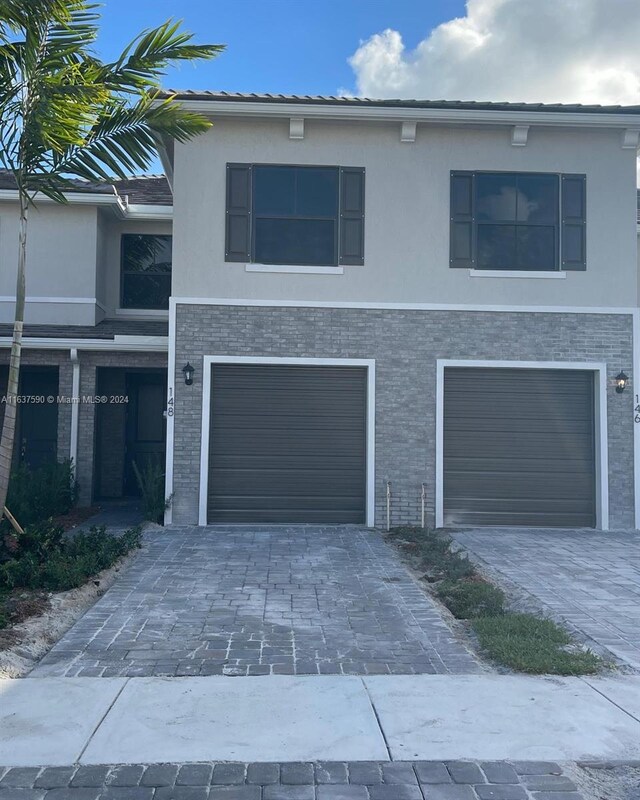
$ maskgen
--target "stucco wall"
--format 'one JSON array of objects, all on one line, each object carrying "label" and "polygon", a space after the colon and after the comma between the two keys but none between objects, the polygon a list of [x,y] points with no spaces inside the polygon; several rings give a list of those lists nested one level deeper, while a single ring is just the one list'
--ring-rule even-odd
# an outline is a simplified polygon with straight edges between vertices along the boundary
[{"label": "stucco wall", "polygon": [[103,303],[106,307],[106,315],[111,317],[116,315],[116,310],[120,308],[120,270],[121,248],[121,236],[126,233],[163,234],[171,235],[172,231],[171,222],[157,222],[140,220],[136,221],[127,221],[110,218],[105,215],[104,226],[104,249],[101,268],[103,273],[100,279],[103,289]]},{"label": "stucco wall", "polygon": [[[400,143],[398,123],[343,123],[306,120],[304,140],[289,140],[288,120],[236,120],[222,118],[207,133],[185,144],[176,144],[174,192],[174,296],[330,300],[628,307],[636,302],[637,290],[635,205],[635,151],[621,149],[621,132],[532,127],[526,147],[512,147],[509,127],[469,129],[419,125],[416,143]],[[346,266],[343,275],[248,274],[241,263],[224,263],[225,169],[227,162],[251,162],[364,166],[366,170],[365,266]],[[508,170],[586,173],[587,177],[587,272],[566,272],[566,280],[472,278],[466,269],[449,269],[449,178],[451,170]]]},{"label": "stucco wall", "polygon": [[[53,297],[83,299],[90,302],[53,304],[44,302],[27,304],[26,320],[33,323],[94,324],[96,319],[95,297],[96,285],[97,209],[91,206],[55,205],[43,201],[29,212],[26,292],[28,297],[49,298]],[[18,207],[16,203],[1,202],[0,207],[0,298],[15,297],[18,244]],[[14,304],[0,299],[0,322],[13,321]]]},{"label": "stucco wall", "polygon": [[[633,391],[616,394],[612,380],[621,367],[632,377],[632,324],[630,315],[519,313],[232,307],[178,304],[176,335],[174,477],[173,522],[196,523],[198,515],[202,399],[203,355],[351,358],[376,359],[376,523],[384,524],[384,481],[389,478],[393,485],[392,523],[420,521],[420,483],[427,483],[429,522],[434,522],[435,464],[436,360],[440,358],[606,362],[608,377],[609,480],[611,527],[633,528]],[[180,370],[187,360],[197,368],[192,386],[186,387]]]}]

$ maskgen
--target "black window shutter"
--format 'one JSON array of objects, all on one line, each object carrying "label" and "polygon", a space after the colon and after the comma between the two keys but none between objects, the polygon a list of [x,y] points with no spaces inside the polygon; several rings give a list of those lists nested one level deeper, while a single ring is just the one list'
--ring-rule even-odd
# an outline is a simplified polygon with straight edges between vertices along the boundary
[{"label": "black window shutter", "polygon": [[364,236],[365,172],[364,168],[342,167],[340,171],[340,220],[339,243],[339,265],[364,265]]},{"label": "black window shutter", "polygon": [[251,166],[247,164],[227,164],[226,196],[226,219],[225,262],[246,262],[251,260],[250,244],[251,240]]},{"label": "black window shutter", "polygon": [[474,251],[473,223],[473,194],[474,177],[472,172],[451,172],[450,181],[450,268],[474,268],[475,264]]},{"label": "black window shutter", "polygon": [[561,266],[563,270],[582,271],[586,270],[586,180],[585,175],[564,174],[561,179],[562,193],[561,201],[562,225],[562,243]]}]

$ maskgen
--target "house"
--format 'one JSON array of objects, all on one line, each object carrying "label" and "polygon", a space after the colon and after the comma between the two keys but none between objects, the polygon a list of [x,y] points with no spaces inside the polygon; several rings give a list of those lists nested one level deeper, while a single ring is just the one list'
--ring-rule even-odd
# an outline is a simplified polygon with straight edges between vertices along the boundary
[{"label": "house", "polygon": [[[636,158],[640,128],[640,107],[618,107],[402,101],[193,92],[180,92],[183,104],[213,119],[211,131],[187,143],[164,142],[163,161],[173,193],[172,206],[160,178],[101,187],[80,187],[66,208],[41,203],[30,248],[25,373],[49,377],[63,396],[128,397],[129,402],[58,404],[55,437],[51,408],[25,409],[50,436],[49,452],[74,455],[84,502],[132,490],[129,463],[163,451],[166,419],[166,490],[173,499],[166,519],[175,523],[420,523],[454,526],[637,528],[640,515],[640,440],[633,381],[640,357],[636,205]],[[11,189],[0,190],[0,256],[10,265],[6,239],[15,250]],[[11,320],[11,276],[4,270],[3,320]]]},{"label": "house", "polygon": [[[171,263],[172,197],[166,177],[159,176],[100,186],[78,181],[76,190],[67,193],[68,205],[58,205],[41,197],[30,213],[27,249],[27,299],[20,393],[25,401],[19,406],[15,458],[36,467],[53,459],[71,458],[76,467],[80,504],[87,505],[97,499],[118,498],[137,489],[131,462],[153,455],[164,462],[168,325],[167,321]],[[3,172],[0,177],[0,383],[6,386],[14,309],[18,232],[17,196],[11,175]]]}]

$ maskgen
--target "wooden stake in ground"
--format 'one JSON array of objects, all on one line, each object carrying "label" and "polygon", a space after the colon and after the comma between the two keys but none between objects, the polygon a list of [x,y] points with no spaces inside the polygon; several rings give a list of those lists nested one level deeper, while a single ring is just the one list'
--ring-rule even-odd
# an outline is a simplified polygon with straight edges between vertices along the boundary
[{"label": "wooden stake in ground", "polygon": [[20,535],[24,534],[24,529],[20,525],[15,518],[11,513],[5,505],[3,508],[3,514],[7,519],[10,523],[15,531]]}]

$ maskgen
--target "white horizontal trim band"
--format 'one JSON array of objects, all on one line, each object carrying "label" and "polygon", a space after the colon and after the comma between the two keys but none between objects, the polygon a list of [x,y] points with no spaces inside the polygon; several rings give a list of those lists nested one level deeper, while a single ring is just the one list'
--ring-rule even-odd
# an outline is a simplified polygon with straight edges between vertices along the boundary
[{"label": "white horizontal trim band", "polygon": [[289,300],[250,299],[197,297],[177,297],[170,297],[170,305],[198,305],[291,308],[333,308],[383,310],[451,311],[469,312],[542,313],[604,314],[619,315],[633,314],[636,309],[632,307],[541,306],[524,306],[464,304],[404,303],[382,302]]},{"label": "white horizontal trim band", "polygon": [[566,279],[566,272],[562,271],[539,271],[495,270],[469,269],[469,274],[471,277],[492,278],[540,279]]},{"label": "white horizontal trim band", "polygon": [[[135,337],[125,337],[121,339],[117,337],[113,340],[107,339],[90,339],[34,337],[24,337],[22,341],[22,348],[27,349],[63,350],[74,349],[81,351],[122,351],[145,352],[168,352],[168,337],[162,337]],[[11,347],[12,341],[11,337],[0,337],[0,348]]]},{"label": "white horizontal trim band", "polygon": [[[26,296],[26,303],[60,304],[83,304],[100,305],[95,297],[68,297]],[[0,296],[0,302],[7,303],[15,303],[16,299],[15,296]]]},{"label": "white horizontal trim band", "polygon": [[270,273],[314,274],[340,275],[344,274],[344,268],[339,266],[320,266],[288,265],[280,265],[258,264],[253,263],[245,265],[245,272]]}]

